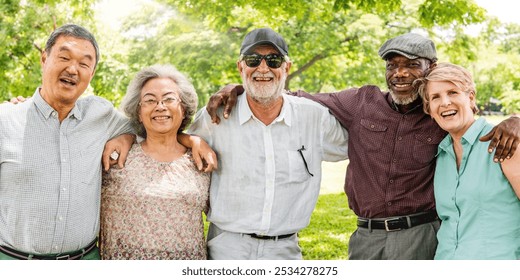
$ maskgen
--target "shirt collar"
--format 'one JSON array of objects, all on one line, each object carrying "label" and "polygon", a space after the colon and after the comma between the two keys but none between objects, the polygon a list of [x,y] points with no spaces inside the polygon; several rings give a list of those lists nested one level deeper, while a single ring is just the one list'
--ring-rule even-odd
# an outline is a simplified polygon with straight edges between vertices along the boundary
[{"label": "shirt collar", "polygon": [[[46,102],[42,97],[40,92],[41,88],[37,88],[33,96],[34,102],[34,103],[37,108],[45,118],[46,119],[47,119],[53,115],[57,115],[57,111]],[[81,111],[78,107],[76,103],[75,105],[69,113],[68,117],[74,116],[76,119],[81,120]]]},{"label": "shirt collar", "polygon": [[[255,118],[250,108],[246,96],[245,92],[238,97],[238,116],[239,124],[242,125],[246,122],[253,118]],[[282,94],[283,102],[280,114],[272,123],[280,122],[284,122],[286,125],[291,126],[292,120],[292,116],[288,111],[292,106],[289,98],[284,94]]]},{"label": "shirt collar", "polygon": [[477,141],[482,130],[485,128],[486,122],[484,118],[480,117],[475,121],[465,133],[463,136],[463,140],[464,139],[471,145],[472,145]]},{"label": "shirt collar", "polygon": [[[481,117],[476,120],[464,134],[462,137],[468,144],[472,146],[478,139],[479,136],[481,132],[485,127],[486,125],[486,120]],[[451,147],[452,143],[452,139],[449,135],[443,139],[439,145],[438,153],[437,154],[439,153],[441,149],[447,151],[452,148]]]}]

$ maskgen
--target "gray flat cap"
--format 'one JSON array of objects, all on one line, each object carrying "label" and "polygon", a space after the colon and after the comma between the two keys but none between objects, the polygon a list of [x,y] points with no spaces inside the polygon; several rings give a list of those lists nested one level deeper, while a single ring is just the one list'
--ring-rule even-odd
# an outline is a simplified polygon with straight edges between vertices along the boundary
[{"label": "gray flat cap", "polygon": [[404,56],[409,59],[426,58],[433,62],[437,61],[435,45],[434,45],[433,41],[418,34],[408,33],[394,38],[390,39],[383,44],[378,53],[381,58],[386,59],[389,54],[394,53]]},{"label": "gray flat cap", "polygon": [[271,29],[269,28],[258,28],[260,29],[255,29],[247,34],[244,39],[241,46],[240,54],[245,54],[249,52],[253,47],[260,45],[264,45],[268,44],[274,46],[283,56],[288,55],[288,47],[283,37]]}]

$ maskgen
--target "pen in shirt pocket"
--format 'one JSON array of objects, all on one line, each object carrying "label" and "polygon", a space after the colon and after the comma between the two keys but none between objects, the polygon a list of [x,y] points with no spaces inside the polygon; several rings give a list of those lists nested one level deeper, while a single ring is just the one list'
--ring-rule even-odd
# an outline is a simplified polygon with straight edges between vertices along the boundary
[{"label": "pen in shirt pocket", "polygon": [[303,161],[304,165],[306,169],[306,170],[310,176],[314,176],[309,170],[307,162],[303,153],[306,149],[305,148],[303,144],[301,148],[297,150],[299,153]]}]

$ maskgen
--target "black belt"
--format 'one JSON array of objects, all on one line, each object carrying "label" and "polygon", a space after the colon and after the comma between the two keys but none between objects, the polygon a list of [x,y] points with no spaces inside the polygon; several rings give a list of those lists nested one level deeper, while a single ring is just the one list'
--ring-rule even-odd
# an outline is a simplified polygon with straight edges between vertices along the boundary
[{"label": "black belt", "polygon": [[78,260],[92,251],[96,246],[97,242],[97,238],[84,248],[80,250],[73,252],[64,254],[50,255],[38,255],[30,254],[18,251],[14,249],[4,246],[0,246],[0,252],[4,253],[4,254],[17,259],[24,260]]},{"label": "black belt", "polygon": [[249,234],[244,234],[256,239],[269,240],[276,240],[288,238],[293,236],[295,233],[288,234],[276,236],[271,236],[259,235],[253,233]]},{"label": "black belt", "polygon": [[396,231],[413,227],[419,225],[432,222],[438,219],[436,211],[431,211],[424,213],[405,216],[394,217],[385,219],[367,219],[358,217],[357,226],[360,227],[374,229],[380,229],[388,231]]}]

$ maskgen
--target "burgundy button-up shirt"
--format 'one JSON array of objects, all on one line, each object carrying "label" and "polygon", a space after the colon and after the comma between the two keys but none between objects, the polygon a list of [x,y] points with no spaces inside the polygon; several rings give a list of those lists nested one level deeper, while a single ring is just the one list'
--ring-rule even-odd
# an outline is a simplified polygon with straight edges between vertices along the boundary
[{"label": "burgundy button-up shirt", "polygon": [[312,99],[328,107],[349,133],[348,148],[348,154],[350,161],[347,169],[344,189],[348,198],[350,208],[360,217],[369,218],[378,218],[407,215],[435,209],[433,189],[433,180],[437,147],[446,134],[430,117],[423,112],[422,104],[406,113],[401,113],[393,109],[391,95],[387,92],[382,92],[377,86],[365,86],[334,93],[311,95],[300,90],[295,94]]}]

